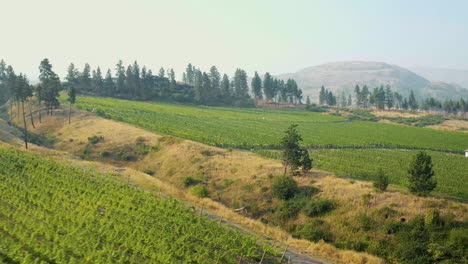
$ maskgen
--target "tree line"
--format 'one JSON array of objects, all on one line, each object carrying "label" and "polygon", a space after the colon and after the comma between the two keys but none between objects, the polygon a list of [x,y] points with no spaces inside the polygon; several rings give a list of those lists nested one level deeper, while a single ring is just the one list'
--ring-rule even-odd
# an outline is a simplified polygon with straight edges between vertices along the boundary
[{"label": "tree line", "polygon": [[366,84],[362,88],[357,84],[354,89],[354,101],[350,93],[347,97],[343,90],[339,99],[329,90],[322,86],[319,93],[319,104],[322,105],[348,107],[354,106],[361,109],[375,108],[381,110],[409,110],[413,111],[418,110],[443,112],[455,115],[468,112],[468,100],[461,98],[459,100],[447,99],[443,101],[430,97],[418,101],[413,91],[411,90],[408,97],[405,97],[401,94],[392,90],[390,85],[384,86],[376,87],[371,91]]},{"label": "tree line", "polygon": [[182,75],[182,82],[176,81],[175,73],[173,69],[160,68],[157,75],[145,66],[140,67],[136,61],[132,64],[125,66],[121,60],[115,66],[115,76],[108,68],[104,78],[100,66],[92,71],[89,64],[85,64],[83,70],[78,70],[72,62],[68,68],[65,86],[75,86],[78,93],[138,100],[150,100],[163,99],[207,105],[255,106],[255,100],[264,99],[282,102],[300,103],[302,92],[295,81],[291,79],[286,82],[273,78],[269,73],[265,74],[263,82],[256,71],[249,88],[248,76],[245,70],[237,68],[232,78],[219,72],[216,66],[212,66],[209,71],[205,72],[189,63]]}]

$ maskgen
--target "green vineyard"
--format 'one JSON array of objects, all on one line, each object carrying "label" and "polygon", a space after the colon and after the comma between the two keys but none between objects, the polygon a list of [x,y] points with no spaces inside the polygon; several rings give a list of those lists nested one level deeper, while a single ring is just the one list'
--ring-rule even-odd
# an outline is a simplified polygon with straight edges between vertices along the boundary
[{"label": "green vineyard", "polygon": [[371,122],[355,121],[351,122],[342,117],[310,112],[289,110],[247,109],[220,107],[196,107],[155,104],[103,98],[80,97],[76,104],[78,108],[96,112],[103,117],[134,124],[150,131],[168,134],[221,147],[230,147],[246,149],[276,149],[285,129],[292,123],[299,123],[299,131],[303,136],[305,145],[311,148],[369,148],[420,149],[459,153],[468,147],[468,134],[423,128]]},{"label": "green vineyard", "polygon": [[172,199],[160,198],[153,193],[138,189],[119,180],[117,176],[100,174],[84,169],[61,164],[51,159],[16,151],[0,148],[0,263],[237,263],[242,256],[244,263],[250,263],[260,259],[264,251],[274,253],[272,248],[257,245],[254,238],[223,227],[205,217],[200,216],[191,209]]},{"label": "green vineyard", "polygon": [[[361,149],[341,149],[337,150],[318,150],[310,151],[310,155],[314,159],[313,163],[314,167],[335,173],[341,176],[365,180],[373,180],[377,172],[378,168],[382,168],[389,177],[391,183],[400,186],[404,186],[408,175],[407,171],[410,161],[417,151],[413,150]],[[433,166],[435,173],[435,177],[438,184],[435,191],[443,196],[468,201],[468,163],[462,155],[443,153],[429,151],[428,153],[432,158]],[[258,154],[271,158],[280,159],[280,153],[276,151],[259,150]]]}]

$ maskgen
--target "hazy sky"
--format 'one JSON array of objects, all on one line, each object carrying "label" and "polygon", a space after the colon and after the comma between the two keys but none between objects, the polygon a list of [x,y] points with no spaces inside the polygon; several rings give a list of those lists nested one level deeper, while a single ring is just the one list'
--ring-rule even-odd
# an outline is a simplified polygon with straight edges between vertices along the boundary
[{"label": "hazy sky", "polygon": [[222,71],[232,74],[236,67],[242,67],[251,75],[253,71],[279,73],[295,71],[305,67],[327,62],[347,60],[363,60],[382,61],[407,67],[412,65],[468,69],[468,0],[442,0],[349,0],[335,1],[331,0],[275,1],[237,0],[227,1],[219,0],[167,1],[147,0],[124,1],[120,0],[81,0],[77,1],[59,0],[0,0],[0,58],[13,65],[17,72],[25,72],[31,79],[35,79],[38,73],[37,67],[42,58],[49,58],[57,72],[63,77],[69,63],[73,62],[81,69],[86,61],[94,68],[99,65],[104,69],[113,68],[119,58],[127,64],[136,60],[156,71],[162,66],[174,68],[179,79],[188,61],[205,69],[214,64]]}]

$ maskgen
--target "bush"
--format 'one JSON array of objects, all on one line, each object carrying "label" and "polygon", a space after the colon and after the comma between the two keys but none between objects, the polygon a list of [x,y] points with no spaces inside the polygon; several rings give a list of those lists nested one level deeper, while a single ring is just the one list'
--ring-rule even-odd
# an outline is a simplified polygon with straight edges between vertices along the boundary
[{"label": "bush", "polygon": [[117,153],[117,157],[122,160],[127,161],[129,161],[131,158],[126,152],[120,151]]},{"label": "bush", "polygon": [[153,171],[149,169],[144,169],[143,172],[151,176],[155,175],[154,174],[154,171]]},{"label": "bush", "polygon": [[183,185],[186,187],[197,184],[198,182],[197,180],[193,179],[194,178],[187,176],[189,177],[184,177],[183,180]]},{"label": "bush", "polygon": [[271,184],[271,188],[272,194],[275,197],[280,199],[285,200],[292,198],[296,193],[298,190],[297,183],[290,177],[285,175],[283,176],[278,176],[274,178]]},{"label": "bush", "polygon": [[110,156],[110,152],[106,151],[107,150],[103,150],[99,152],[100,156],[105,157],[109,157]]},{"label": "bush", "polygon": [[191,194],[192,194],[200,198],[204,198],[209,197],[209,192],[206,186],[195,186],[190,190]]},{"label": "bush", "polygon": [[334,209],[336,206],[335,202],[330,200],[319,198],[315,198],[311,200],[310,200],[306,203],[302,209],[302,212],[306,215],[310,217],[317,216],[324,214]]},{"label": "bush", "polygon": [[277,216],[278,220],[283,221],[293,218],[295,218],[299,212],[300,212],[302,207],[306,204],[308,199],[306,196],[302,195],[298,195],[293,198],[289,200],[285,201],[279,206]]},{"label": "bush", "polygon": [[333,237],[330,231],[329,232],[330,228],[325,222],[315,219],[311,219],[300,229],[294,234],[300,238],[305,239],[306,239],[310,241],[317,242],[320,240],[324,240],[326,242],[331,242],[333,241]]},{"label": "bush", "polygon": [[104,139],[104,137],[100,136],[100,137],[93,135],[92,137],[88,137],[88,142],[90,142],[92,144],[96,144]]},{"label": "bush", "polygon": [[373,227],[373,222],[370,217],[365,214],[361,214],[357,216],[357,221],[361,230],[368,231],[372,229]]},{"label": "bush", "polygon": [[380,191],[384,191],[387,189],[389,182],[388,176],[386,175],[385,175],[384,171],[380,168],[378,171],[376,180],[373,182],[373,186]]}]

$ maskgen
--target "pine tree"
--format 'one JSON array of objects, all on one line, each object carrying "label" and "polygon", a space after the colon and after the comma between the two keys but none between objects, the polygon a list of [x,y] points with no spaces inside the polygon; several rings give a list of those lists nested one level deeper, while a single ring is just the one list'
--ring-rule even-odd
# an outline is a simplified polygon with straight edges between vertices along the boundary
[{"label": "pine tree", "polygon": [[57,74],[52,70],[52,66],[47,58],[41,61],[39,68],[40,73],[39,77],[40,83],[43,89],[43,99],[47,109],[48,114],[52,115],[52,110],[60,105],[58,100],[59,92],[61,85],[60,80]]},{"label": "pine tree", "polygon": [[319,99],[319,104],[322,105],[326,103],[326,95],[324,86],[322,84],[321,90],[320,88]]},{"label": "pine tree", "polygon": [[411,107],[411,111],[412,109],[413,111],[418,109],[418,104],[416,100],[414,92],[411,89],[410,94],[408,101],[408,105],[410,109]]},{"label": "pine tree", "polygon": [[194,78],[195,70],[193,66],[189,63],[186,69],[186,74],[187,82],[188,84],[192,84],[193,86],[194,82]]},{"label": "pine tree", "polygon": [[204,95],[202,83],[202,79],[203,75],[202,75],[201,71],[197,70],[195,73],[194,78],[194,84],[195,96],[195,100],[199,103],[203,103],[204,101]]},{"label": "pine tree", "polygon": [[220,86],[221,76],[216,67],[217,66],[213,66],[210,68],[209,79],[210,77],[211,91],[210,96],[212,99],[213,100],[217,101],[221,99],[221,95]]},{"label": "pine tree", "polygon": [[252,91],[256,100],[262,99],[263,98],[262,91],[262,81],[260,77],[257,72],[256,70],[252,79],[251,83]]},{"label": "pine tree", "polygon": [[92,92],[97,93],[95,94],[103,95],[104,93],[104,81],[102,75],[102,73],[99,66],[95,71],[93,70],[92,74],[92,78],[91,82]]},{"label": "pine tree", "polygon": [[347,106],[350,107],[352,106],[352,98],[350,93],[348,96]]},{"label": "pine tree", "polygon": [[360,102],[363,108],[368,108],[369,104],[369,98],[370,92],[367,86],[368,85],[364,85],[361,92],[360,93]]},{"label": "pine tree", "polygon": [[388,84],[386,87],[385,94],[385,104],[389,110],[392,108],[393,108],[394,102],[393,91],[392,93],[391,88]]},{"label": "pine tree", "polygon": [[107,96],[115,96],[115,87],[114,82],[112,78],[111,70],[109,69],[108,68],[104,81],[103,85],[104,89],[104,94]]},{"label": "pine tree", "polygon": [[408,170],[409,175],[408,182],[408,187],[410,192],[419,196],[424,196],[428,194],[438,185],[434,179],[433,180],[434,172],[432,168],[432,164],[431,157],[424,152],[425,151],[421,151],[415,155],[412,161]]},{"label": "pine tree", "polygon": [[271,100],[273,97],[273,79],[270,74],[269,72],[266,72],[263,81],[263,90],[266,100]]},{"label": "pine tree", "polygon": [[73,86],[77,86],[79,83],[80,74],[78,70],[79,69],[76,69],[74,64],[72,62],[68,67],[66,79],[67,80],[69,85]]},{"label": "pine tree", "polygon": [[83,91],[91,91],[91,69],[89,64],[87,62],[84,67],[79,80],[80,86],[80,90]]},{"label": "pine tree", "polygon": [[229,100],[227,99],[231,96],[230,83],[229,78],[226,73],[225,75],[224,73],[221,83],[221,89],[224,102],[225,101]]},{"label": "pine tree", "polygon": [[234,93],[235,97],[238,99],[244,99],[249,98],[248,90],[247,75],[245,71],[241,69],[237,69],[234,75],[233,83]]},{"label": "pine tree", "polygon": [[355,90],[356,105],[358,108],[362,107],[362,98],[361,91],[359,85],[357,85],[356,84],[354,92]]},{"label": "pine tree", "polygon": [[125,72],[125,68],[123,64],[122,60],[119,60],[116,66],[116,75],[117,79],[116,88],[116,93],[120,95],[122,95],[126,93],[125,86],[125,78],[126,80]]},{"label": "pine tree", "polygon": [[298,169],[301,167],[304,173],[312,168],[312,160],[309,155],[308,151],[300,146],[300,142],[303,140],[300,134],[298,133],[296,124],[292,124],[285,132],[285,134],[281,141],[283,161],[284,167],[284,173],[285,175],[289,167],[293,174],[296,174]]}]

